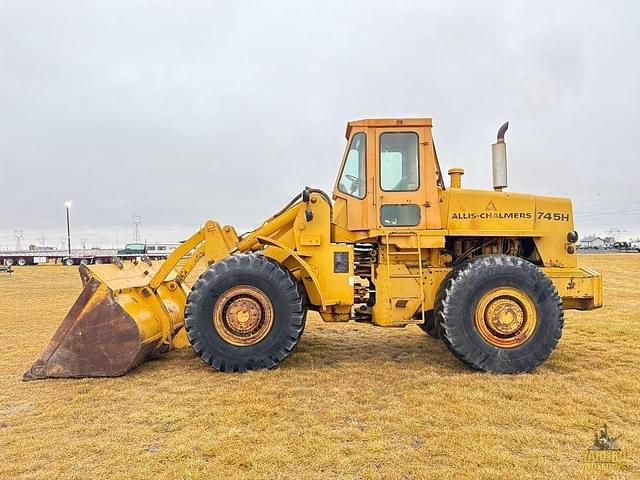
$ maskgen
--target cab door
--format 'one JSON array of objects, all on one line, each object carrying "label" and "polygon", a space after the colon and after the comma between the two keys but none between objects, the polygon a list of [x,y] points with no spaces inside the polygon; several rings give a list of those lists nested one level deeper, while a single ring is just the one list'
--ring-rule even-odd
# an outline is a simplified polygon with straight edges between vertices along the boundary
[{"label": "cab door", "polygon": [[425,229],[427,225],[427,214],[426,210],[429,205],[426,195],[427,188],[423,164],[427,153],[425,147],[430,144],[425,137],[426,133],[424,128],[407,128],[400,129],[396,128],[391,129],[379,128],[375,129],[376,169],[376,181],[375,223],[379,229],[401,229],[416,230]]},{"label": "cab door", "polygon": [[366,128],[355,128],[351,136],[343,160],[341,170],[333,190],[333,194],[336,201],[334,211],[345,210],[342,220],[334,218],[334,222],[350,231],[369,230],[370,226],[369,220],[373,195],[374,173],[373,166],[375,155],[375,146],[370,140],[372,132],[368,132]]}]

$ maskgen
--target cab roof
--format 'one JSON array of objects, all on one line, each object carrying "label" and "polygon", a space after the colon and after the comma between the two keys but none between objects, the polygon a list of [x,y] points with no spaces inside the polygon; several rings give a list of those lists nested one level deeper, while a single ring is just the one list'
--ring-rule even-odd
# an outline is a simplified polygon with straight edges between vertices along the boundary
[{"label": "cab roof", "polygon": [[422,127],[432,127],[432,118],[382,118],[380,119],[364,119],[348,122],[346,129],[345,136],[348,140],[349,138],[353,127]]}]

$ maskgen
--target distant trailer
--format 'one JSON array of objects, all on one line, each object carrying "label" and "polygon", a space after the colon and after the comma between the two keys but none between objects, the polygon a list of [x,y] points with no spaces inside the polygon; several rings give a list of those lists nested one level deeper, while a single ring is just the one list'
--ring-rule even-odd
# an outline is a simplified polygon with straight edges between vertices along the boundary
[{"label": "distant trailer", "polygon": [[134,258],[140,258],[145,256],[152,260],[161,260],[167,258],[181,243],[129,243],[131,244],[126,244],[124,248],[117,251],[116,256],[121,259]]},{"label": "distant trailer", "polygon": [[22,266],[43,264],[50,263],[58,263],[69,266],[80,265],[110,263],[117,251],[111,249],[105,250],[91,249],[93,250],[82,250],[72,251],[70,256],[68,251],[56,250],[30,251],[32,250],[18,251],[4,251],[0,252],[0,264],[7,266],[11,266],[15,265]]},{"label": "distant trailer", "polygon": [[111,263],[114,258],[121,260],[139,261],[143,258],[147,257],[152,260],[161,260],[166,258],[181,244],[177,243],[158,244],[127,244],[124,249],[119,250],[113,249],[88,249],[72,250],[70,256],[68,250],[32,250],[10,251],[0,251],[0,265],[11,266],[15,265],[22,266],[52,263],[69,266]]},{"label": "distant trailer", "polygon": [[156,243],[154,244],[146,244],[146,255],[151,259],[163,259],[169,256],[181,243]]}]

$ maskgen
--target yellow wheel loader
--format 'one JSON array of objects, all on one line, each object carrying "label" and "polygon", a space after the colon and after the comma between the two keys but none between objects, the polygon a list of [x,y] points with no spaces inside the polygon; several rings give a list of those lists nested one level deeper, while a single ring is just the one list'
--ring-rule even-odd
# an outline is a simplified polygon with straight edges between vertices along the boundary
[{"label": "yellow wheel loader", "polygon": [[[204,362],[225,373],[275,367],[291,354],[302,335],[308,310],[317,311],[325,322],[362,322],[383,327],[403,327],[416,324],[430,336],[442,339],[455,356],[472,368],[488,372],[513,373],[530,371],[547,359],[559,341],[563,326],[563,309],[589,310],[602,306],[602,277],[590,268],[578,267],[572,207],[569,199],[506,192],[506,123],[492,147],[494,189],[486,191],[461,188],[462,168],[449,169],[450,187],[445,187],[432,136],[432,120],[425,118],[359,120],[347,124],[347,145],[331,198],[321,191],[309,187],[256,229],[239,236],[233,227],[210,220],[163,262],[144,261],[79,267],[84,289],[41,356],[24,375],[24,380],[58,377],[116,376],[125,374],[144,361],[173,349],[191,346]],[[191,287],[184,280],[201,259],[209,267]]]}]

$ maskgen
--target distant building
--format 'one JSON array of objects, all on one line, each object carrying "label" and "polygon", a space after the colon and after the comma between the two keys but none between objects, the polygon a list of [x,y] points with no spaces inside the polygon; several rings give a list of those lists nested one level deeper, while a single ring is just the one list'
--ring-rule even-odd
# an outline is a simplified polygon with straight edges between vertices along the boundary
[{"label": "distant building", "polygon": [[580,240],[580,244],[581,248],[591,248],[596,249],[605,248],[608,244],[606,240],[600,237],[590,236],[591,237],[586,237]]}]

